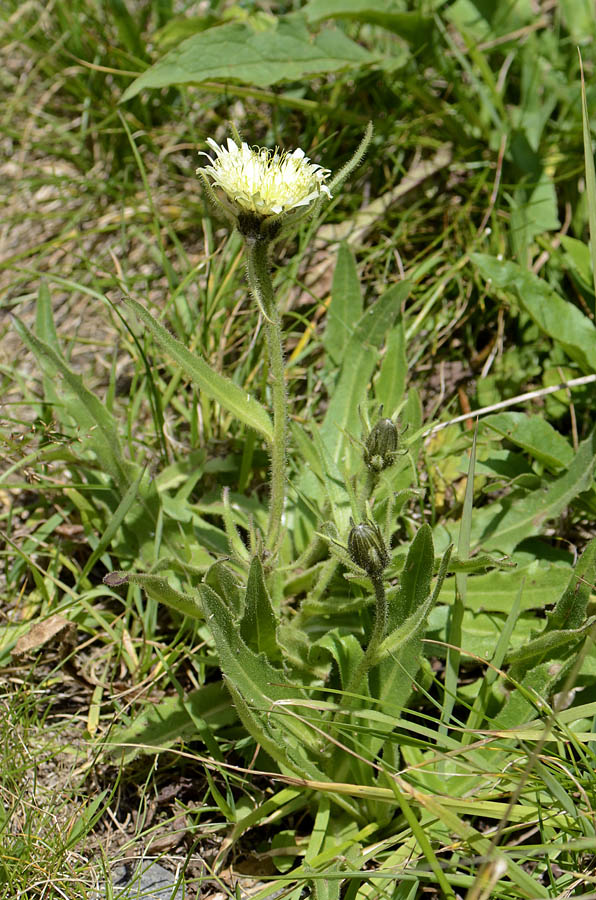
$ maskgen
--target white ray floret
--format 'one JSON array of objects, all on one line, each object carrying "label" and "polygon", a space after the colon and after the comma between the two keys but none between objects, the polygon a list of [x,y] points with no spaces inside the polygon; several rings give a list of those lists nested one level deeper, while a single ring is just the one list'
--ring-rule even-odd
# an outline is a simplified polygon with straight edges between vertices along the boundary
[{"label": "white ray floret", "polygon": [[204,153],[210,160],[211,166],[199,169],[198,173],[209,175],[213,185],[220,188],[238,211],[254,213],[260,216],[278,215],[300,207],[308,206],[322,194],[332,197],[330,191],[325,182],[331,171],[312,163],[300,148],[290,152],[251,147],[243,141],[239,147],[232,139],[227,139],[227,147],[218,144],[210,137],[207,142],[216,155],[215,159]]}]

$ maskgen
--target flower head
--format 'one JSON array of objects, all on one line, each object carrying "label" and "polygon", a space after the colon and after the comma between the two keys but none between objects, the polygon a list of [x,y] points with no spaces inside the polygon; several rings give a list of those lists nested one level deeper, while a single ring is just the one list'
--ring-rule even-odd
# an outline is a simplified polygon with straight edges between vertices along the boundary
[{"label": "flower head", "polygon": [[352,560],[356,565],[365,570],[370,579],[379,579],[390,561],[390,556],[379,527],[367,518],[357,525],[351,520],[351,528],[348,538],[348,551]]},{"label": "flower head", "polygon": [[216,155],[215,160],[205,153],[212,165],[197,170],[197,174],[209,177],[213,185],[222,189],[232,207],[230,211],[237,215],[247,214],[261,220],[307,207],[322,194],[331,197],[330,190],[324,182],[331,171],[311,163],[300,148],[290,152],[249,147],[244,141],[239,146],[229,138],[225,147],[218,144],[210,137],[207,142]]}]

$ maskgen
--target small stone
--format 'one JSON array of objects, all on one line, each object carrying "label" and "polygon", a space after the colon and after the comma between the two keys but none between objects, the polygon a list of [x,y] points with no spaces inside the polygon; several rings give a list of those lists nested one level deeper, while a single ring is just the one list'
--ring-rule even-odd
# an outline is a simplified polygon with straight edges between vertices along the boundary
[{"label": "small stone", "polygon": [[111,897],[115,900],[184,900],[184,886],[178,882],[173,873],[167,870],[157,863],[148,861],[140,862],[137,867],[121,865],[115,867],[111,872],[111,892],[107,890],[105,883],[101,885],[99,891],[93,895],[93,900],[106,900]]}]

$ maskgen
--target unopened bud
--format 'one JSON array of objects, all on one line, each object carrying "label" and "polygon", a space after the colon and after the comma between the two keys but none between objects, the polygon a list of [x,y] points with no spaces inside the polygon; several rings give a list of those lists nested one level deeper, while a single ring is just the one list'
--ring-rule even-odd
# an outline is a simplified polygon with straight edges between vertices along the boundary
[{"label": "unopened bud", "polygon": [[371,579],[379,578],[391,560],[380,530],[378,526],[368,519],[357,525],[353,524],[348,537],[348,551],[353,562],[365,571]]},{"label": "unopened bud", "polygon": [[374,472],[380,472],[389,467],[395,462],[399,440],[398,428],[390,418],[380,418],[372,429],[366,441],[364,449],[364,460],[367,467]]}]

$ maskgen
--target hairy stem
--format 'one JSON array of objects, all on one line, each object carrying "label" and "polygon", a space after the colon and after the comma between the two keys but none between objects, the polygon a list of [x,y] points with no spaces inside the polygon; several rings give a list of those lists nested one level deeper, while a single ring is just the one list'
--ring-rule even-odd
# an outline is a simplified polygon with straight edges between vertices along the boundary
[{"label": "hairy stem", "polygon": [[352,676],[346,689],[346,694],[358,691],[361,681],[375,664],[378,650],[385,636],[388,616],[388,606],[382,577],[371,577],[376,601],[374,627],[369,642],[361,662]]},{"label": "hairy stem", "polygon": [[266,540],[268,549],[274,552],[280,537],[285,496],[286,474],[287,418],[287,398],[285,386],[283,347],[280,315],[275,301],[268,257],[269,242],[266,238],[259,236],[246,239],[248,255],[248,279],[251,290],[264,316],[266,329],[266,337],[269,359],[272,390],[273,424],[273,440],[270,448],[271,470],[271,484],[269,508],[269,519]]}]

